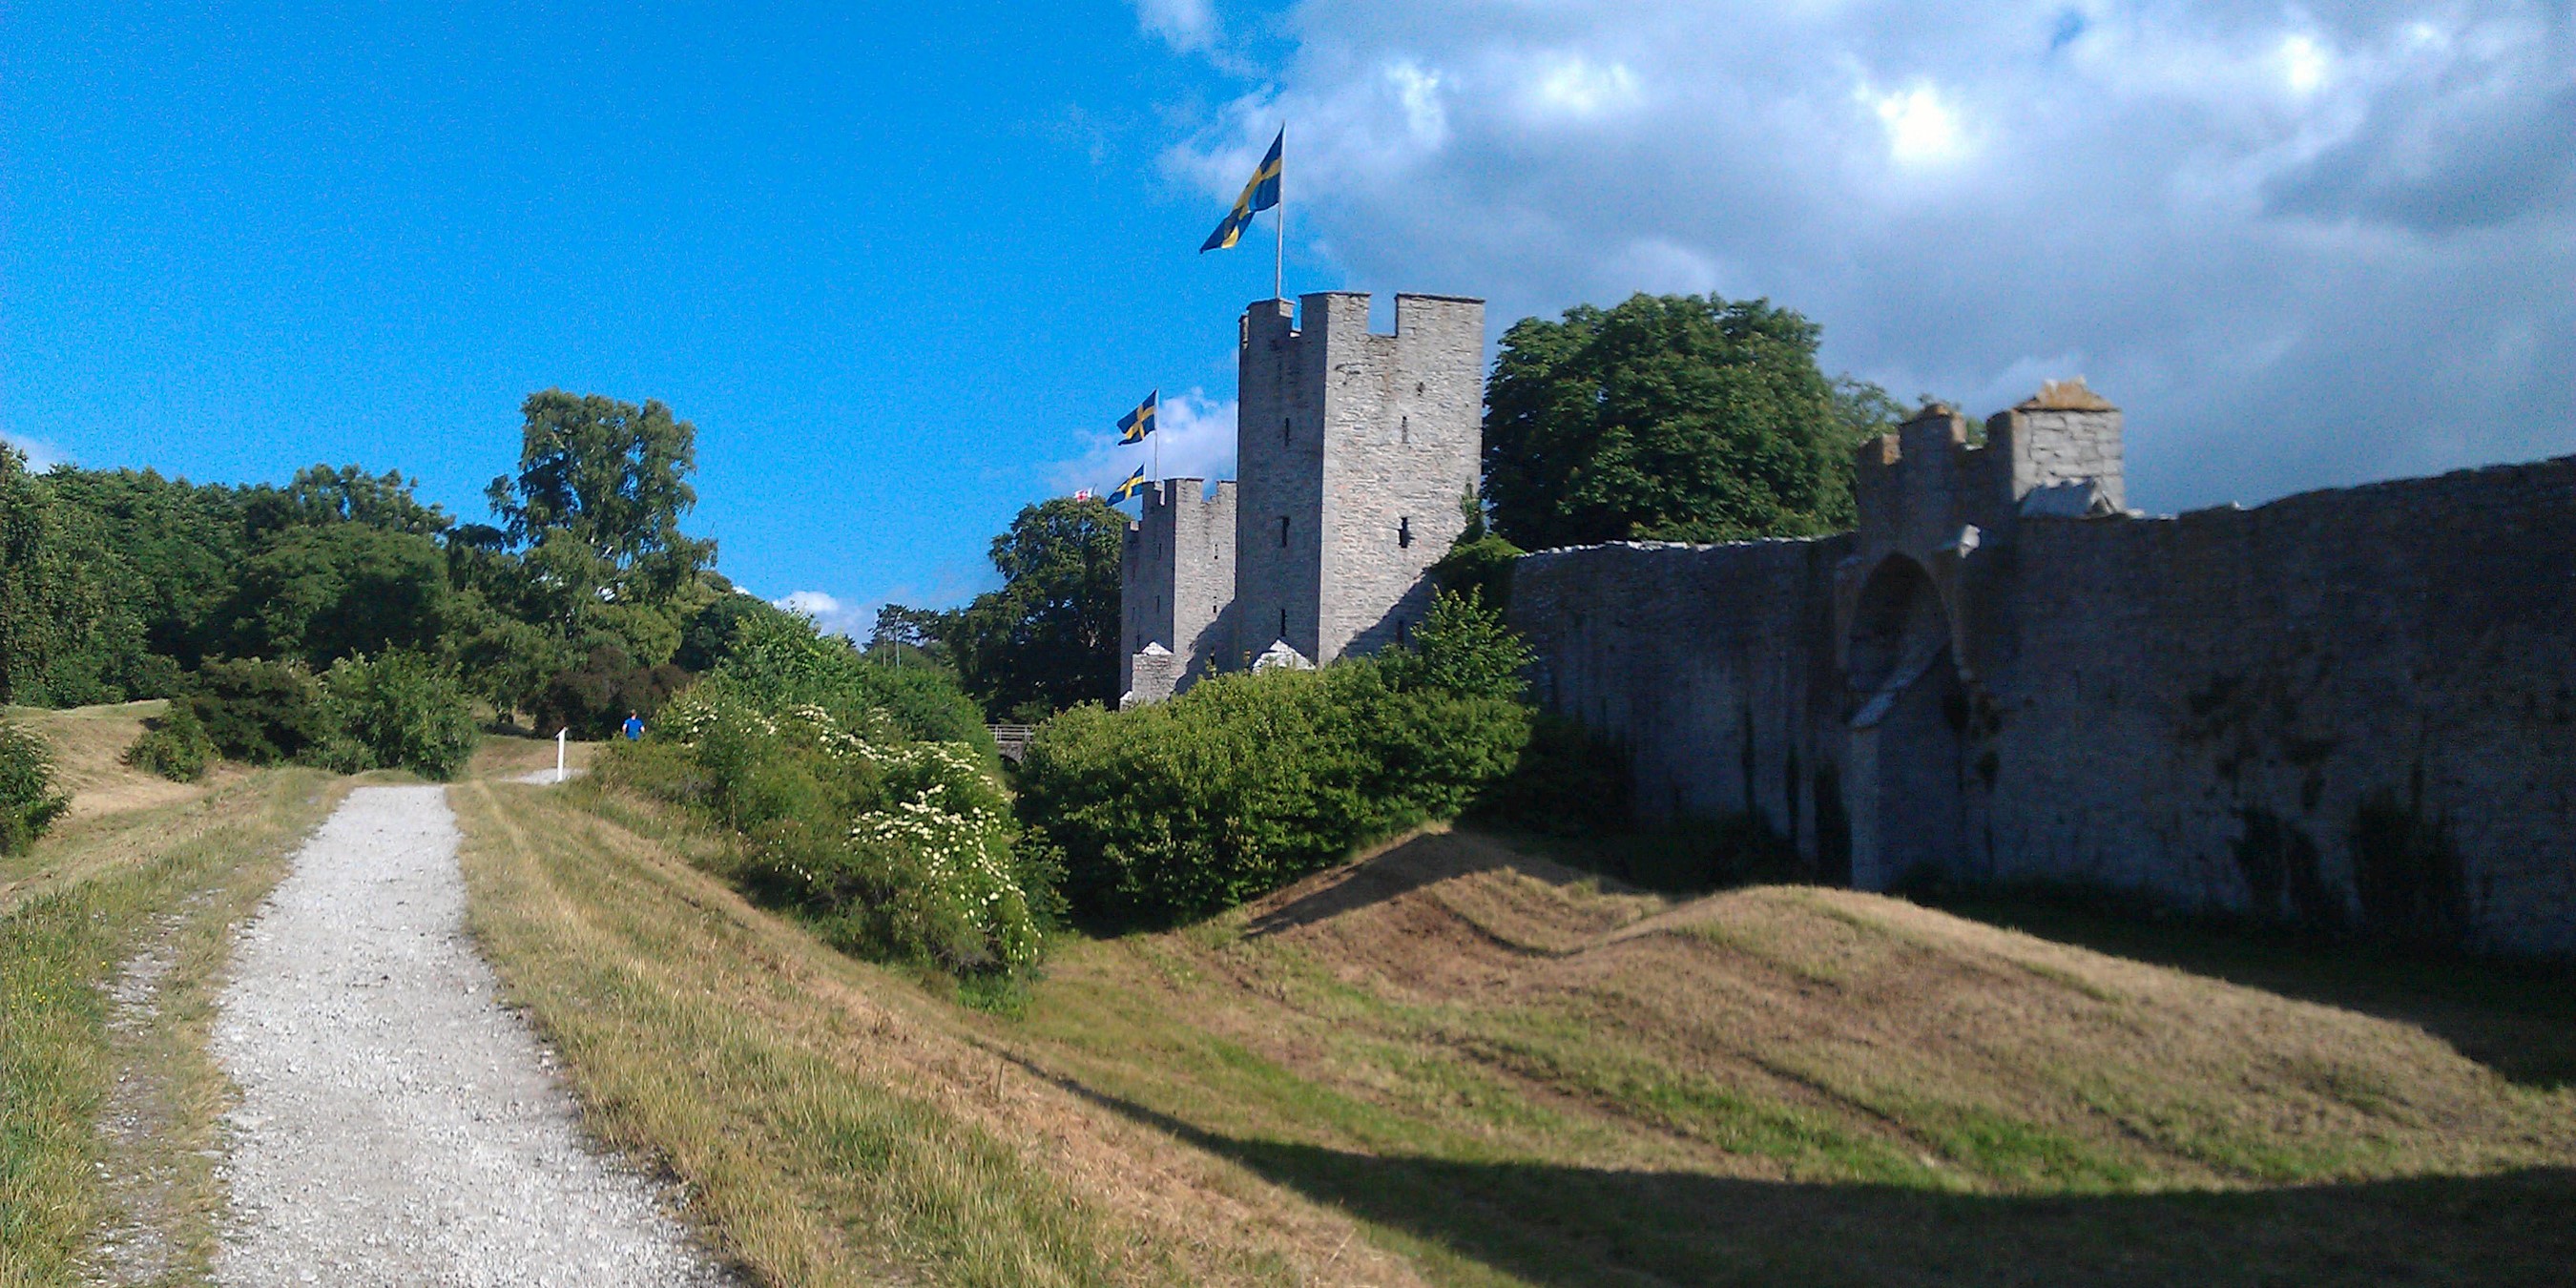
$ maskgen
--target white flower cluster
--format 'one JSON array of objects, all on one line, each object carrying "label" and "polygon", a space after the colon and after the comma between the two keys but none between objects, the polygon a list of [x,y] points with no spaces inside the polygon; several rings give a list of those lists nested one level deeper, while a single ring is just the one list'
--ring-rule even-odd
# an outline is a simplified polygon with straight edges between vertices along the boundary
[{"label": "white flower cluster", "polygon": [[[666,707],[658,722],[660,736],[694,747],[721,728],[734,735],[782,739],[852,768],[873,768],[883,784],[888,804],[854,819],[848,833],[851,860],[873,872],[877,885],[900,887],[899,901],[943,924],[972,926],[991,957],[1013,970],[1036,960],[1040,941],[1028,894],[1019,883],[1011,857],[1015,837],[1007,793],[970,748],[957,744],[905,741],[881,714],[868,721],[875,739],[850,729],[820,705],[791,705],[771,713],[712,679],[695,686]],[[823,884],[825,879],[797,864],[794,871],[809,884]]]},{"label": "white flower cluster", "polygon": [[975,925],[995,957],[1012,969],[1034,962],[1039,944],[1028,898],[1011,863],[1012,829],[1001,790],[968,749],[950,744],[912,742],[878,757],[889,784],[905,794],[892,807],[860,817],[850,835],[860,851],[887,859],[909,858],[926,895],[946,906],[940,911]]}]

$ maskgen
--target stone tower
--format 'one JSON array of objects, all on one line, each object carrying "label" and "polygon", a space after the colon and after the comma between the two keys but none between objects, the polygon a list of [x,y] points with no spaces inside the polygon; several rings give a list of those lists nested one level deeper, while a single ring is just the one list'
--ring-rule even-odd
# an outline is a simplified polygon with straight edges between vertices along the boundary
[{"label": "stone tower", "polygon": [[[1186,478],[1156,482],[1143,494],[1141,518],[1129,524],[1122,552],[1122,630],[1119,692],[1139,702],[1158,701],[1190,686],[1227,660],[1235,579],[1236,483],[1219,482],[1210,496],[1200,479]],[[1158,645],[1170,658],[1139,664],[1139,656]]]},{"label": "stone tower", "polygon": [[1427,572],[1464,528],[1460,499],[1476,490],[1481,452],[1483,301],[1412,293],[1396,295],[1394,335],[1371,334],[1366,293],[1328,292],[1302,296],[1295,317],[1284,299],[1250,305],[1240,328],[1233,639],[1223,669],[1239,669],[1280,641],[1317,665],[1402,640],[1430,608]]}]

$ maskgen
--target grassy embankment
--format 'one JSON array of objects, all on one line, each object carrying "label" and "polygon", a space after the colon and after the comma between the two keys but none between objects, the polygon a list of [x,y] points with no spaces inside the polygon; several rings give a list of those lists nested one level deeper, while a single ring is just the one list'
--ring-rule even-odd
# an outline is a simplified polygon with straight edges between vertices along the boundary
[{"label": "grassy embankment", "polygon": [[221,1198],[211,1156],[227,1086],[205,1052],[220,968],[229,955],[232,930],[279,878],[292,845],[324,817],[341,794],[331,777],[314,771],[218,769],[204,784],[178,785],[127,770],[116,759],[158,703],[57,712],[12,712],[55,744],[62,784],[75,794],[72,814],[26,855],[0,859],[0,1285],[56,1285],[95,1276],[136,1283],[199,1279],[211,1256]]},{"label": "grassy embankment", "polygon": [[1019,1016],[963,1011],[903,976],[842,959],[703,874],[724,852],[705,835],[615,795],[481,785],[458,791],[478,933],[521,999],[562,1047],[595,1125],[679,1173],[712,1237],[770,1283],[858,1282],[882,1272],[967,1283],[1231,1281],[1489,1284],[2542,1282],[2576,1262],[2576,1005],[2565,975],[2414,963],[2024,908],[1981,908],[1979,920],[1851,892],[1771,886],[1685,901],[1619,891],[1480,835],[1420,836],[1244,910],[1175,933],[1067,943]]},{"label": "grassy embankment", "polygon": [[1295,1283],[1333,1265],[1372,1260],[1350,1221],[1306,1204],[1237,1168],[1034,1076],[979,1041],[960,1010],[903,976],[845,958],[788,921],[751,907],[702,867],[723,861],[711,836],[581,782],[563,789],[487,782],[455,788],[474,932],[510,990],[561,1053],[594,1130],[612,1144],[662,1162],[687,1185],[691,1218],[761,1283],[816,1285],[922,1281],[989,1285]]}]

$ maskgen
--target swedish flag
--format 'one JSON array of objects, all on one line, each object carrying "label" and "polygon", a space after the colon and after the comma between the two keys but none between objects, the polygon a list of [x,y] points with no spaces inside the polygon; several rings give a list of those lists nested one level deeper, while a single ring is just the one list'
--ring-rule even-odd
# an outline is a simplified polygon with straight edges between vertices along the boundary
[{"label": "swedish flag", "polygon": [[1201,247],[1201,251],[1230,248],[1236,245],[1244,229],[1250,225],[1255,212],[1277,206],[1280,201],[1284,126],[1257,170],[1245,186],[1234,207]]},{"label": "swedish flag", "polygon": [[1120,443],[1129,444],[1141,442],[1156,429],[1158,390],[1150,394],[1139,407],[1119,420]]},{"label": "swedish flag", "polygon": [[1108,502],[1114,505],[1141,494],[1147,486],[1146,471],[1141,465],[1123,482],[1109,494]]}]

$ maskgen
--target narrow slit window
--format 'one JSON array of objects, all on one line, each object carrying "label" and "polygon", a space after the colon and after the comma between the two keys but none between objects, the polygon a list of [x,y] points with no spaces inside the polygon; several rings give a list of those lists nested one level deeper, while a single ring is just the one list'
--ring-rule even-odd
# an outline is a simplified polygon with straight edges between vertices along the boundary
[{"label": "narrow slit window", "polygon": [[1290,444],[1292,420],[1288,418],[1283,418],[1282,427],[1282,446]]},{"label": "narrow slit window", "polygon": [[1409,426],[1409,414],[1400,417],[1400,441],[1408,446],[1410,441]]},{"label": "narrow slit window", "polygon": [[1283,606],[1279,611],[1279,619],[1278,638],[1283,641],[1288,628],[1287,611]]},{"label": "narrow slit window", "polygon": [[1398,536],[1400,548],[1409,548],[1413,543],[1413,534],[1411,533],[1409,516],[1400,518]]},{"label": "narrow slit window", "polygon": [[1279,517],[1279,545],[1284,549],[1289,543],[1289,517],[1284,515]]}]

